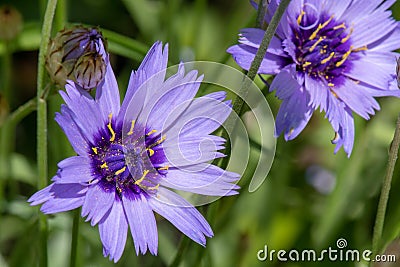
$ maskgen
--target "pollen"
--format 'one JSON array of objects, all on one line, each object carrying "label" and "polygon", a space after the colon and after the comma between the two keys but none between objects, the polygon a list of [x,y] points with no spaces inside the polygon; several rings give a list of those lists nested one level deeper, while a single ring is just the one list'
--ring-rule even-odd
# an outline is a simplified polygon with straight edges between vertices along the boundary
[{"label": "pollen", "polygon": [[144,180],[146,176],[149,172],[149,170],[146,170],[144,171],[142,176],[139,180],[135,181],[135,184],[138,185]]},{"label": "pollen", "polygon": [[98,151],[96,147],[92,147],[92,150],[97,156],[98,152]]},{"label": "pollen", "polygon": [[347,36],[342,39],[341,42],[342,43],[346,43],[344,42],[348,41],[354,30],[354,28],[350,28],[350,30]]},{"label": "pollen", "polygon": [[107,169],[108,167],[107,163],[105,162],[99,167],[102,169]]},{"label": "pollen", "polygon": [[299,26],[303,17],[306,13],[302,10],[301,11],[301,12],[298,17],[297,19],[297,23]]},{"label": "pollen", "polygon": [[118,175],[122,173],[126,170],[126,166],[125,166],[119,170],[115,172],[115,175]]},{"label": "pollen", "polygon": [[154,155],[154,153],[155,153],[153,149],[149,148],[147,148],[147,149],[149,153],[149,155],[150,157]]},{"label": "pollen", "polygon": [[107,128],[108,128],[111,134],[111,137],[109,141],[112,142],[116,139],[115,138],[116,135],[112,127],[112,113],[110,113],[108,117],[109,119],[109,123],[107,124]]},{"label": "pollen", "polygon": [[152,135],[152,134],[157,132],[158,131],[154,129],[152,130],[145,135],[149,136]]},{"label": "pollen", "polygon": [[326,63],[332,59],[335,53],[336,52],[331,52],[331,55],[330,53],[329,57],[326,58],[321,61],[321,64],[325,64]]},{"label": "pollen", "polygon": [[318,44],[324,40],[324,37],[319,37],[319,39],[312,45],[313,46],[309,48],[309,51],[312,52]]},{"label": "pollen", "polygon": [[135,125],[135,120],[132,120],[131,123],[130,129],[128,133],[126,134],[128,135],[132,135],[133,134],[133,130]]},{"label": "pollen", "polygon": [[169,169],[169,165],[166,165],[166,166],[158,168],[158,170],[168,170]]}]

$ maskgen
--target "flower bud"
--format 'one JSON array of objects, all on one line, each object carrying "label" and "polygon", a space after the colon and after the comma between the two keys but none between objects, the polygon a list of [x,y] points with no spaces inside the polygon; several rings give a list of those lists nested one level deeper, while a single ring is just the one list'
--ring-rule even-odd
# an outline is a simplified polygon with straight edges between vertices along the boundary
[{"label": "flower bud", "polygon": [[0,7],[0,39],[8,41],[13,39],[20,33],[22,29],[23,23],[22,17],[19,11],[13,7],[8,5],[3,5],[5,6]]},{"label": "flower bud", "polygon": [[82,26],[77,26],[71,29],[65,29],[61,31],[50,41],[46,61],[46,67],[52,80],[59,85],[63,87],[68,79],[72,80],[78,85],[84,89],[89,90],[97,86],[103,79],[105,75],[106,65],[108,61],[106,49],[106,43],[100,31],[95,28],[86,28]]},{"label": "flower bud", "polygon": [[80,57],[78,61],[75,65],[74,72],[75,81],[84,89],[90,89],[96,87],[103,79],[105,75],[106,69],[106,64],[103,58],[99,54],[91,52],[93,53],[88,53]]}]

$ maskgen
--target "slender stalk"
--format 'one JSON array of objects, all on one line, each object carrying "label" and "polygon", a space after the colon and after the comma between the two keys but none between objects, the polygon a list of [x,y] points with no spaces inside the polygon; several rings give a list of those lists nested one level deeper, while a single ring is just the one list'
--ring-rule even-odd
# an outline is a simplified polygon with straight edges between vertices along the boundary
[{"label": "slender stalk", "polygon": [[[14,129],[9,124],[5,124],[2,128],[0,134],[0,196],[0,200],[3,199],[4,189],[4,183],[9,179],[12,172],[10,169],[11,164],[10,159],[10,153],[11,153],[14,140],[13,138],[14,134]],[[4,99],[8,106],[12,106],[13,101],[11,88],[12,68],[12,53],[9,41],[5,41],[4,46],[4,54],[2,62],[3,71],[2,76],[2,91]]]},{"label": "slender stalk", "polygon": [[[57,0],[48,0],[43,22],[42,33],[42,38],[39,51],[37,83],[37,152],[38,178],[38,187],[42,188],[46,186],[48,182],[48,172],[47,165],[48,161],[47,146],[47,105],[45,97],[45,56],[47,52],[55,10],[57,4]],[[46,267],[48,265],[47,258],[47,237],[48,233],[47,219],[45,215],[39,212],[40,248],[39,246],[40,254],[40,266]]]},{"label": "slender stalk", "polygon": [[79,226],[80,214],[79,209],[76,209],[74,212],[73,221],[72,232],[71,249],[70,258],[70,262],[69,266],[71,267],[75,267],[77,263],[77,250],[78,240]]},{"label": "slender stalk", "polygon": [[384,178],[379,201],[378,206],[374,229],[373,236],[372,245],[373,255],[375,255],[379,252],[386,211],[391,185],[394,170],[398,156],[398,154],[400,143],[400,113],[397,120],[397,122],[393,140],[390,147],[389,155],[388,160],[385,177]]},{"label": "slender stalk", "polygon": [[[249,88],[257,73],[261,65],[263,59],[266,53],[268,47],[273,36],[286,9],[290,2],[290,0],[282,0],[272,18],[270,23],[267,28],[263,37],[262,41],[252,62],[249,70],[245,78],[243,79],[241,88],[239,90],[238,95],[234,100],[232,109],[236,114],[241,115],[244,103],[244,100],[248,93]],[[232,132],[235,127],[236,123],[236,117],[230,116],[226,122],[226,130],[223,134],[223,138],[227,139],[225,154],[228,155],[222,159],[219,166],[225,169],[229,161],[230,149],[230,143],[228,139],[227,133]]]},{"label": "slender stalk", "polygon": [[177,252],[174,259],[170,265],[168,266],[171,267],[178,267],[181,262],[184,252],[188,246],[190,241],[188,237],[184,236],[183,235],[179,245]]},{"label": "slender stalk", "polygon": [[263,28],[264,22],[264,20],[268,4],[268,1],[266,0],[260,0],[259,4],[258,5],[258,9],[256,21],[256,27],[261,28]]},{"label": "slender stalk", "polygon": [[2,129],[8,123],[14,126],[15,127],[19,122],[33,111],[36,109],[36,105],[37,101],[36,97],[31,99],[22,105],[20,106],[5,119],[5,121],[0,124],[0,129]]}]

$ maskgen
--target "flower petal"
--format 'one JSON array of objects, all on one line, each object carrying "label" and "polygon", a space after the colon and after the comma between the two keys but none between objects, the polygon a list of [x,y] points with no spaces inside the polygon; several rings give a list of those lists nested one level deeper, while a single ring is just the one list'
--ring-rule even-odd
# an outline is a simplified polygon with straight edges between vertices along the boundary
[{"label": "flower petal", "polygon": [[234,183],[240,179],[240,175],[232,172],[226,171],[218,167],[211,164],[200,164],[181,168],[169,168],[168,173],[161,180],[161,185],[175,189],[200,194],[214,196],[221,196],[238,194],[236,190],[240,188]]},{"label": "flower petal", "polygon": [[106,258],[108,255],[110,260],[114,260],[115,264],[120,258],[124,250],[126,242],[128,226],[121,201],[116,197],[111,208],[99,223],[99,231],[101,240],[103,244],[103,253]]},{"label": "flower petal", "polygon": [[141,253],[145,254],[148,248],[153,255],[157,255],[158,240],[158,236],[156,223],[154,215],[152,210],[148,204],[146,197],[142,194],[137,195],[127,191],[122,194],[122,199],[124,208],[129,224],[131,231],[132,237],[134,241],[135,249],[137,254]]},{"label": "flower petal", "polygon": [[56,176],[51,180],[59,184],[66,183],[72,183],[85,184],[94,178],[92,175],[93,171],[91,170],[90,161],[87,157],[79,156],[73,156],[75,157],[70,157],[61,161],[58,165],[59,169]]},{"label": "flower petal", "polygon": [[112,185],[107,185],[103,182],[99,182],[99,183],[89,186],[82,208],[81,216],[83,217],[87,216],[86,221],[91,220],[91,225],[93,226],[99,222],[107,213],[113,205],[115,198],[115,189]]},{"label": "flower petal", "polygon": [[61,105],[61,113],[56,113],[55,119],[62,129],[66,135],[75,152],[79,155],[84,155],[87,153],[89,145],[85,135],[79,125],[75,120],[75,118],[71,110],[65,105]]},{"label": "flower petal", "polygon": [[105,77],[103,81],[98,85],[96,92],[96,100],[100,109],[102,113],[102,118],[107,118],[109,114],[113,114],[117,115],[119,111],[120,107],[120,97],[118,85],[112,68],[111,64],[107,64],[107,68]]},{"label": "flower petal", "polygon": [[206,242],[205,236],[212,237],[213,233],[210,226],[204,218],[198,211],[198,210],[180,196],[167,189],[160,187],[157,198],[154,197],[148,200],[148,202],[152,209],[169,221],[183,233],[193,240],[201,245],[205,246]]}]

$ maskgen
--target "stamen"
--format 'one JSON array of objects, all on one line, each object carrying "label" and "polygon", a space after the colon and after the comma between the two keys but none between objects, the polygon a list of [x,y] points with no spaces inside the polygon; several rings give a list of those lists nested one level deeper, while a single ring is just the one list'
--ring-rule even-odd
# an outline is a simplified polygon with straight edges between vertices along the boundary
[{"label": "stamen", "polygon": [[149,136],[154,133],[158,131],[154,129],[152,130],[145,135]]},{"label": "stamen", "polygon": [[309,48],[309,51],[312,52],[318,44],[324,40],[326,38],[322,37],[318,37],[320,38],[312,45],[313,46]]},{"label": "stamen", "polygon": [[329,89],[331,93],[332,93],[334,97],[338,99],[339,98],[337,94],[330,88],[331,89]]},{"label": "stamen", "polygon": [[148,148],[152,148],[160,144],[166,140],[166,135],[163,135],[159,140],[148,146]]},{"label": "stamen", "polygon": [[341,24],[334,27],[333,26],[333,30],[336,30],[341,28],[346,29],[346,27],[345,23],[343,23]]},{"label": "stamen", "polygon": [[98,151],[96,147],[92,147],[92,150],[97,156],[98,152]]},{"label": "stamen", "polygon": [[338,67],[340,66],[344,63],[351,53],[353,48],[351,45],[349,51],[347,51],[344,55],[343,53],[342,59],[343,60],[341,60],[335,64],[337,68]]},{"label": "stamen", "polygon": [[116,136],[111,124],[112,120],[112,113],[110,113],[108,117],[109,119],[109,123],[107,124],[107,128],[108,128],[111,134],[111,137],[109,141],[112,142],[115,140],[115,136]]},{"label": "stamen", "polygon": [[365,44],[364,46],[351,50],[354,52],[364,51],[368,50],[367,46]]},{"label": "stamen", "polygon": [[332,83],[328,83],[329,88],[330,87],[334,87],[334,84]]},{"label": "stamen", "polygon": [[135,181],[135,184],[138,185],[141,183],[149,172],[149,170],[146,170],[144,171],[142,176],[139,180]]},{"label": "stamen", "polygon": [[319,24],[317,28],[311,35],[309,38],[309,40],[313,40],[317,35],[319,31],[325,27],[330,23],[334,16],[332,15],[329,19],[322,24]]},{"label": "stamen", "polygon": [[105,162],[100,166],[102,169],[106,168],[107,170],[108,166],[106,162]]},{"label": "stamen", "polygon": [[135,120],[132,120],[131,123],[130,129],[128,133],[126,134],[128,135],[132,135],[133,134],[133,130],[135,125]]},{"label": "stamen", "polygon": [[306,67],[312,64],[311,62],[307,61],[303,64],[303,67]]},{"label": "stamen", "polygon": [[354,28],[350,28],[350,30],[347,36],[342,39],[341,42],[341,43],[345,43],[350,37],[354,30]]},{"label": "stamen", "polygon": [[333,58],[333,57],[335,53],[333,52],[330,53],[332,54],[328,55],[330,56],[326,58],[321,61],[321,64],[325,64],[326,63]]},{"label": "stamen", "polygon": [[125,166],[119,170],[115,172],[115,175],[118,175],[122,173],[126,170],[126,166]]},{"label": "stamen", "polygon": [[150,157],[154,155],[154,153],[155,153],[153,149],[149,148],[146,149],[149,151],[149,155]]},{"label": "stamen", "polygon": [[168,170],[169,169],[169,165],[166,165],[166,166],[158,168],[158,170]]},{"label": "stamen", "polygon": [[148,187],[147,190],[157,190],[158,189],[160,184],[156,184],[158,185],[152,187]]},{"label": "stamen", "polygon": [[301,11],[301,12],[298,17],[297,19],[297,23],[299,26],[303,17],[306,13],[302,10]]}]

